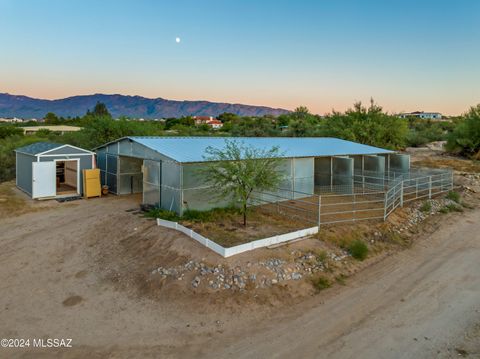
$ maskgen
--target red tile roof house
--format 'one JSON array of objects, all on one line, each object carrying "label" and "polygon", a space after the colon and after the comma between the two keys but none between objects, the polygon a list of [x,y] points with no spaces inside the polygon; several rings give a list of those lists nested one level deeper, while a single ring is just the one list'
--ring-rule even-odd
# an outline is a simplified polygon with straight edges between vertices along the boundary
[{"label": "red tile roof house", "polygon": [[211,120],[215,119],[214,117],[210,116],[194,116],[192,117],[194,120],[196,125],[206,124],[206,122]]},{"label": "red tile roof house", "polygon": [[220,121],[216,119],[213,119],[208,121],[207,120],[206,124],[214,129],[219,129],[223,127],[223,123]]},{"label": "red tile roof house", "polygon": [[223,127],[223,123],[215,118],[211,116],[193,116],[194,122],[195,120],[195,125],[207,124],[208,125],[214,129],[218,129],[222,127]]}]

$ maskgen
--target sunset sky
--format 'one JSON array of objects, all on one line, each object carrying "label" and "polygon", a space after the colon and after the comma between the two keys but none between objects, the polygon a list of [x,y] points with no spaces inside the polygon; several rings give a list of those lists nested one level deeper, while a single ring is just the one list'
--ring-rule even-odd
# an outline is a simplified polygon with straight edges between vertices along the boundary
[{"label": "sunset sky", "polygon": [[263,1],[198,0],[186,1],[0,0],[0,92],[50,99],[93,93],[116,93],[173,99],[206,100],[290,108],[305,104],[314,113],[330,112],[332,108],[344,110],[358,100],[367,101],[372,97],[389,112],[424,110],[457,115],[480,101],[480,1],[472,0],[430,1],[414,0],[376,1],[371,0]]}]

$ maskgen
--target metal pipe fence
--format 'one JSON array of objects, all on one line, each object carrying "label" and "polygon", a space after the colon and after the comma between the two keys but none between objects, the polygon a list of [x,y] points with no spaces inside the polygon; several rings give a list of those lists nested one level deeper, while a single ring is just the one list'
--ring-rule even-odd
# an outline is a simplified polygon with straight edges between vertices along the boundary
[{"label": "metal pipe fence", "polygon": [[351,180],[351,184],[344,185],[314,186],[313,192],[309,193],[280,188],[275,191],[267,192],[254,191],[249,206],[258,206],[267,211],[272,211],[290,218],[316,225],[377,219],[386,219],[396,208],[401,207],[407,202],[424,198],[431,198],[435,195],[453,190],[453,172],[449,170],[443,170],[420,168],[412,168],[411,172],[405,173],[389,171],[384,173],[367,172],[363,174],[355,173]]}]

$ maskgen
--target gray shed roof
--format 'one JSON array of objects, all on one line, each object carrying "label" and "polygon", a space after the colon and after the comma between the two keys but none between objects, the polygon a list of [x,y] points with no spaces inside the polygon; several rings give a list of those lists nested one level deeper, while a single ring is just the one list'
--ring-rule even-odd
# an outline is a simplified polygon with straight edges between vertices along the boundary
[{"label": "gray shed roof", "polygon": [[393,151],[335,138],[330,138],[312,137],[306,138],[298,137],[294,138],[288,137],[138,137],[127,137],[131,140],[172,159],[178,162],[184,163],[189,162],[204,162],[205,150],[209,147],[221,149],[225,147],[225,140],[235,140],[243,143],[244,145],[251,146],[261,149],[269,149],[274,146],[278,147],[284,158],[301,157],[339,156],[346,155],[379,154],[393,153]]},{"label": "gray shed roof", "polygon": [[21,153],[33,155],[37,155],[37,154],[63,146],[62,144],[53,143],[49,142],[38,142],[22,147],[18,148],[14,151]]}]

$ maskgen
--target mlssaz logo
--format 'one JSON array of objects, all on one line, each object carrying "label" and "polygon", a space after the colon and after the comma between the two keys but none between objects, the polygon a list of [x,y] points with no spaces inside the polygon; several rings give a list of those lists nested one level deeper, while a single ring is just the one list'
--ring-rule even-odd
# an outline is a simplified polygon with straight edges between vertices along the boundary
[{"label": "mlssaz logo", "polygon": [[47,339],[33,339],[33,347],[44,348],[71,348],[72,339],[65,339],[49,338]]}]

